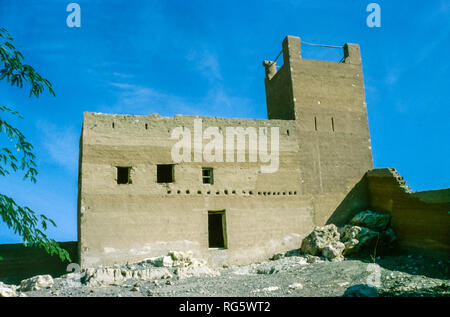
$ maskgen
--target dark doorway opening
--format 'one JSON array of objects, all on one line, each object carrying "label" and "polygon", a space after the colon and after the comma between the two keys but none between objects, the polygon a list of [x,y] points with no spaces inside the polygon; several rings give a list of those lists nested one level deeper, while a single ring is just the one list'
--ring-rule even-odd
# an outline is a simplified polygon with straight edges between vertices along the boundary
[{"label": "dark doorway opening", "polygon": [[225,211],[208,211],[208,228],[209,248],[213,248],[226,249],[227,247],[226,227],[225,216]]}]

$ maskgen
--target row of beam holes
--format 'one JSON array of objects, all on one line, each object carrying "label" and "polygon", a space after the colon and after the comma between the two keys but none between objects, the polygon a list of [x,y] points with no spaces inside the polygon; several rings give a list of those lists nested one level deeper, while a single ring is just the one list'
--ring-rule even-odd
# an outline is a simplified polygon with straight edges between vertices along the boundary
[{"label": "row of beam holes", "polygon": [[[272,195],[297,195],[297,191],[291,191],[287,192],[259,192],[256,194],[265,196]],[[229,191],[224,189],[223,194],[228,195]],[[250,195],[254,195],[254,191],[248,191],[249,196]],[[232,195],[236,195],[236,190],[232,190],[231,193]],[[221,194],[220,190],[215,192],[216,196]],[[177,190],[176,193],[178,194],[182,194],[182,190]],[[206,194],[209,195],[212,193],[209,189],[207,192],[206,190]],[[166,194],[172,194],[172,190],[168,190]],[[184,194],[190,194],[190,190],[186,190]],[[202,190],[198,190],[196,194],[202,194]],[[244,195],[248,194],[247,193],[246,191],[242,191],[243,196]]]},{"label": "row of beam holes", "polygon": [[[331,125],[333,133],[335,130],[335,126],[334,119],[335,118],[331,117]],[[314,117],[314,121],[315,131],[318,131],[317,119],[318,118]]]}]

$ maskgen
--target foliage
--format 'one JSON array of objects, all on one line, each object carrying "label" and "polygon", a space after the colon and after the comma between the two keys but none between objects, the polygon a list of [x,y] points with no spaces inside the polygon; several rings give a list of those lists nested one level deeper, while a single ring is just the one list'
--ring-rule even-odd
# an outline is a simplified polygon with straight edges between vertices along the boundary
[{"label": "foliage", "polygon": [[[70,259],[68,252],[60,247],[57,242],[47,237],[43,231],[47,230],[49,224],[56,226],[55,222],[42,214],[38,214],[29,208],[18,205],[12,198],[0,193],[0,216],[3,222],[16,233],[20,235],[27,246],[37,246],[45,249],[50,255],[57,254],[62,261]],[[25,171],[24,179],[28,179],[35,184],[37,174],[35,156],[32,151],[34,147],[26,139],[19,129],[15,127],[4,119],[3,114],[22,119],[19,113],[3,105],[0,105],[0,134],[4,133],[16,151],[6,147],[0,148],[0,176],[6,176],[12,172]],[[29,65],[23,64],[24,56],[15,48],[13,39],[6,29],[0,27],[0,80],[5,79],[10,85],[22,88],[24,83],[30,83],[29,97],[39,97],[47,88],[51,95],[55,96],[51,83],[40,75]],[[22,157],[17,157],[15,152],[20,153]]]}]

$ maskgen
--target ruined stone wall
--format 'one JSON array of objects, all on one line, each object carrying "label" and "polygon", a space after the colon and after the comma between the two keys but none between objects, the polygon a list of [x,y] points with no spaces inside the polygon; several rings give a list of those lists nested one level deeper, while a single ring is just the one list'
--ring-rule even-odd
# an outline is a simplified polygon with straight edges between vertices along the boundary
[{"label": "ruined stone wall", "polygon": [[[310,195],[302,195],[295,122],[284,120],[264,120],[230,119],[184,116],[165,118],[157,116],[126,116],[85,113],[82,137],[80,184],[79,227],[82,266],[117,263],[136,260],[159,255],[171,250],[191,250],[213,262],[230,263],[245,263],[266,258],[276,252],[298,248],[302,238],[313,226],[313,203]],[[183,162],[175,165],[175,182],[166,184],[156,183],[156,164],[172,163],[171,149],[177,140],[170,139],[172,130],[181,126],[193,131],[193,123],[196,118],[203,119],[203,129],[210,126],[219,127],[225,133],[227,127],[278,127],[280,136],[280,155],[279,170],[275,173],[260,173],[261,162],[248,162],[248,151],[246,162]],[[225,210],[228,248],[224,250],[208,250],[208,211]],[[131,166],[132,184],[118,185],[116,181],[116,166]],[[202,184],[201,167],[212,167],[214,171],[214,185]]]},{"label": "ruined stone wall", "polygon": [[450,257],[450,189],[437,190],[420,192],[411,192],[403,179],[394,169],[388,168],[370,170],[367,174],[370,204],[371,209],[378,212],[389,213],[392,217],[392,226],[398,238],[398,244],[400,248],[426,254],[448,257]]}]

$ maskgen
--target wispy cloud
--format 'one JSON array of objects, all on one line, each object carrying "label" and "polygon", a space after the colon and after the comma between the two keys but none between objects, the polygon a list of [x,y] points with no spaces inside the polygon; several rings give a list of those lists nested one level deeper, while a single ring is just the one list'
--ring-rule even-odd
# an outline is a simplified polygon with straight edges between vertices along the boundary
[{"label": "wispy cloud", "polygon": [[126,79],[133,78],[134,76],[130,74],[128,74],[117,72],[113,72],[112,75],[113,76],[117,78]]},{"label": "wispy cloud", "polygon": [[148,114],[154,112],[159,112],[164,115],[178,114],[193,115],[218,116],[232,116],[242,109],[246,109],[250,103],[250,99],[246,97],[230,95],[222,85],[222,75],[219,62],[216,55],[205,49],[192,51],[188,54],[186,58],[201,75],[208,79],[209,85],[205,95],[201,98],[192,98],[171,94],[167,92],[136,84],[129,82],[121,82],[121,79],[126,80],[125,76],[114,76],[115,81],[109,82],[108,85],[114,88],[117,99],[116,103],[112,106],[103,107],[102,111],[126,114]]},{"label": "wispy cloud", "polygon": [[208,50],[193,50],[189,52],[186,58],[198,71],[211,81],[222,81],[222,75],[220,69],[219,63],[216,55],[212,53]]},{"label": "wispy cloud", "polygon": [[41,143],[48,154],[48,157],[55,163],[65,168],[70,172],[76,172],[78,165],[78,142],[79,134],[74,127],[59,127],[46,121],[38,121],[36,124],[37,128],[41,131],[42,138]]},{"label": "wispy cloud", "polygon": [[148,114],[157,111],[161,112],[165,114],[169,113],[191,115],[228,116],[238,109],[248,107],[250,100],[244,97],[229,95],[219,84],[208,90],[206,95],[199,100],[193,100],[159,91],[143,86],[126,83],[113,83],[109,85],[117,89],[117,101],[113,106],[103,110],[106,112],[110,112],[126,114]]},{"label": "wispy cloud", "polygon": [[389,85],[392,85],[396,83],[399,79],[404,71],[405,70],[397,68],[395,69],[389,69],[385,78],[385,83]]}]

